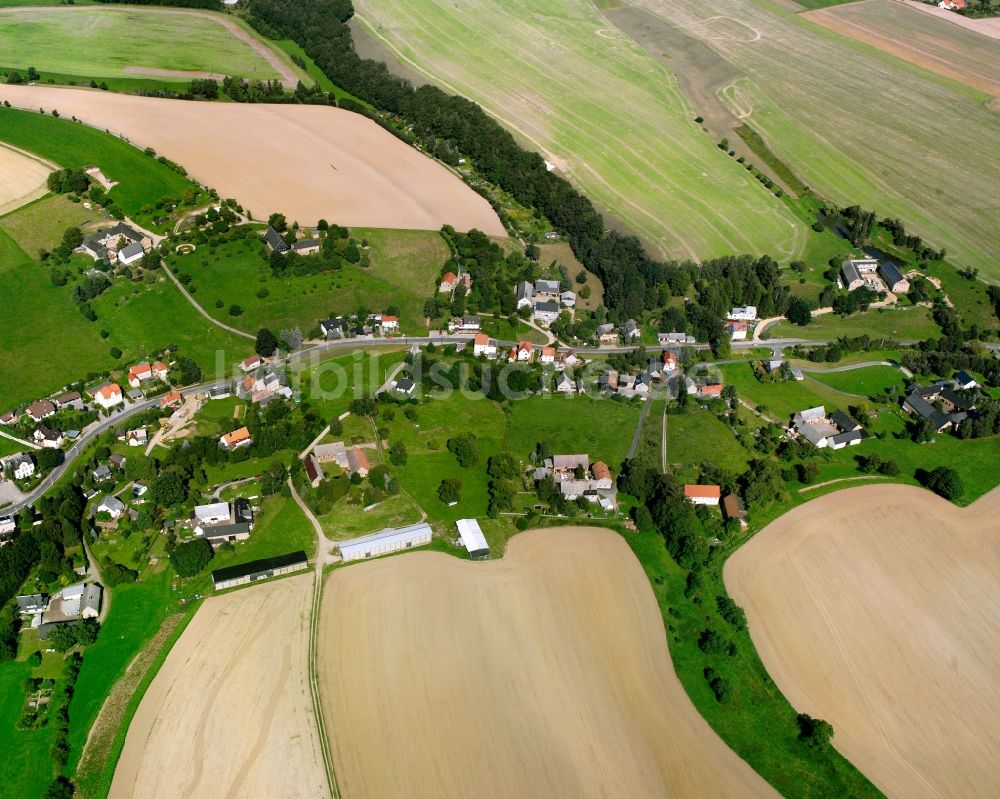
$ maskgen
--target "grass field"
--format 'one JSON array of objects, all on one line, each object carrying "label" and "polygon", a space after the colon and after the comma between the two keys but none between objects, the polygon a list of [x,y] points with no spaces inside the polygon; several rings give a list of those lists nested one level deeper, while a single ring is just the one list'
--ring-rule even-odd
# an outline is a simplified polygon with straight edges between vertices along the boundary
[{"label": "grass field", "polygon": [[[1000,126],[986,104],[986,95],[820,27],[805,17],[768,0],[736,0],[712,16],[698,0],[631,0],[703,41],[744,75],[724,94],[731,107],[762,136],[768,147],[808,185],[841,205],[860,204],[887,216],[899,216],[910,229],[935,246],[946,246],[954,264],[979,267],[985,275],[1000,280],[1000,270],[993,255],[999,230],[996,199],[1000,194],[1000,176],[984,156],[1000,147]],[[942,35],[949,37],[951,25],[942,25]]]},{"label": "grass field", "polygon": [[899,392],[903,391],[907,381],[899,371],[891,367],[883,366],[873,366],[844,372],[828,373],[816,372],[808,373],[808,377],[820,382],[838,391],[875,398],[886,398],[888,390],[895,388]]},{"label": "grass field", "polygon": [[201,72],[217,76],[229,75],[261,80],[278,79],[280,75],[261,54],[209,14],[166,13],[144,9],[75,8],[37,9],[22,8],[0,14],[0,68],[14,68],[23,71],[30,65],[44,71],[95,78],[147,75],[187,82]]},{"label": "grass field", "polygon": [[[441,266],[447,258],[447,247],[437,232],[374,229],[357,229],[352,232],[359,241],[368,238],[371,266],[364,268],[347,264],[341,269],[308,276],[276,278],[271,273],[263,245],[255,241],[231,242],[211,250],[203,248],[186,255],[170,254],[168,262],[174,272],[191,274],[197,300],[210,314],[228,324],[251,332],[265,326],[275,331],[300,326],[305,334],[323,319],[336,314],[353,314],[363,307],[372,312],[381,312],[393,305],[399,307],[402,327],[412,331],[422,329],[424,300],[430,295]],[[235,319],[227,314],[230,304],[239,304],[244,310],[243,316]],[[216,307],[218,299],[223,301],[223,308]]]},{"label": "grass field", "polygon": [[831,340],[844,336],[849,337],[867,335],[877,338],[888,337],[898,340],[920,340],[940,335],[940,330],[930,317],[929,309],[922,307],[896,309],[871,309],[866,312],[854,314],[843,318],[833,313],[816,316],[807,326],[798,326],[784,320],[769,327],[764,338],[797,338],[813,340]]},{"label": "grass field", "polygon": [[21,208],[14,212],[0,218],[0,225],[26,253],[36,256],[41,248],[50,249],[58,245],[65,230],[69,227],[76,227],[89,222],[108,218],[95,208],[87,209],[80,203],[74,203],[61,195],[50,195]]},{"label": "grass field", "polygon": [[132,146],[100,131],[68,120],[10,108],[0,108],[0,139],[68,168],[97,165],[109,179],[118,182],[109,194],[125,212],[139,224],[149,224],[151,209],[145,208],[168,196],[180,199],[189,191],[193,199],[197,187],[184,177]]},{"label": "grass field", "polygon": [[5,732],[0,738],[0,758],[7,764],[17,764],[17,768],[5,768],[5,778],[0,785],[0,796],[4,799],[41,799],[54,776],[52,764],[48,757],[48,752],[55,738],[55,727],[51,725],[33,730],[17,730],[14,725],[21,715],[26,695],[22,687],[22,680],[34,675],[35,671],[24,659],[0,663],[0,725]]},{"label": "grass field", "polygon": [[[47,394],[72,380],[85,379],[88,373],[107,370],[174,344],[178,354],[196,359],[208,376],[214,374],[218,352],[226,365],[247,355],[250,344],[206,321],[187,302],[172,284],[162,279],[153,285],[137,284],[121,279],[92,303],[99,320],[93,322],[86,320],[72,301],[71,286],[53,286],[46,270],[27,256],[4,231],[0,229],[0,275],[6,290],[0,293],[0,315],[4,320],[4,359],[0,369],[0,406],[7,407]],[[124,353],[121,359],[112,358],[110,349],[117,346]],[[108,331],[108,339],[99,336],[102,329]]]},{"label": "grass field", "polygon": [[668,416],[667,463],[672,472],[683,482],[692,482],[696,480],[700,463],[710,463],[730,473],[739,474],[746,470],[748,459],[752,456],[739,443],[725,424],[709,411],[692,411],[685,413],[673,413]]},{"label": "grass field", "polygon": [[782,422],[789,423],[791,415],[798,411],[824,404],[831,410],[838,408],[846,411],[846,404],[855,402],[857,398],[837,391],[807,377],[805,380],[770,383],[760,383],[747,363],[721,366],[726,384],[734,385],[740,398],[764,409],[766,413]]},{"label": "grass field", "polygon": [[798,249],[805,225],[696,126],[691,108],[668,69],[605,21],[590,0],[553,0],[499,3],[479,0],[462,4],[460,12],[444,0],[388,1],[363,0],[356,4],[357,18],[371,36],[442,88],[473,98],[509,128],[525,145],[539,152],[585,191],[590,198],[649,242],[659,253],[681,257],[708,256],[747,251],[767,252],[784,258]]}]

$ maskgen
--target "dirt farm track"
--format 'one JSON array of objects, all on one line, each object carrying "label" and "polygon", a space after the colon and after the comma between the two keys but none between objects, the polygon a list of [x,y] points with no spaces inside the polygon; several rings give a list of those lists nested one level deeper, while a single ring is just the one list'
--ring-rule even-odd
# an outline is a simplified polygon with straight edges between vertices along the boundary
[{"label": "dirt farm track", "polygon": [[[72,116],[125,138],[141,148],[149,147],[184,166],[194,179],[217,190],[224,197],[234,197],[260,219],[276,211],[305,225],[323,218],[340,225],[435,230],[447,223],[462,231],[475,227],[493,236],[507,235],[491,206],[445,167],[411,148],[366,117],[339,109],[318,106],[217,103],[159,99],[72,88],[7,85],[0,87],[0,98],[20,108],[58,110],[62,117]],[[127,181],[128,175],[111,175],[112,180]]]},{"label": "dirt farm track", "polygon": [[870,485],[832,493],[794,509],[760,532],[725,564],[725,582],[731,595],[747,612],[750,634],[774,682],[796,708],[832,722],[835,746],[889,796],[907,799],[959,797],[970,799],[1000,796],[1000,509],[1000,488],[961,510],[925,490],[903,485]]},{"label": "dirt farm track", "polygon": [[474,564],[437,553],[413,553],[338,570],[328,578],[321,612],[318,661],[321,695],[339,783],[345,799],[440,799],[444,797],[557,797],[775,797],[774,791],[714,734],[689,701],[671,666],[662,618],[646,576],[626,542],[611,531],[589,528],[559,528],[518,534],[503,559]]},{"label": "dirt farm track", "polygon": [[181,636],[148,689],[129,728],[109,795],[110,799],[173,799],[277,797],[284,799],[326,799],[328,793],[322,755],[310,698],[307,671],[309,613],[312,597],[312,574],[306,574],[207,599]]}]

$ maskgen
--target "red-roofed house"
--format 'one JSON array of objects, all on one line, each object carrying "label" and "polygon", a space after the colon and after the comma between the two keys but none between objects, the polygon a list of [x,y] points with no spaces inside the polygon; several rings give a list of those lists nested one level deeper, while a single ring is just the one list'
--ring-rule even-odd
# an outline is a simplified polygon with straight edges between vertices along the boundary
[{"label": "red-roofed house", "polygon": [[389,315],[382,315],[380,324],[384,331],[393,331],[398,329],[398,317]]},{"label": "red-roofed house", "polygon": [[180,405],[184,399],[178,390],[173,390],[160,398],[159,403],[160,408],[174,407]]},{"label": "red-roofed house", "polygon": [[721,487],[717,485],[685,484],[684,489],[685,497],[694,504],[699,505],[710,505],[717,506],[721,498]]},{"label": "red-roofed house", "polygon": [[591,466],[591,470],[594,480],[594,488],[599,489],[611,489],[613,486],[612,476],[609,468],[603,461],[595,461]]},{"label": "red-roofed house", "polygon": [[449,271],[442,278],[439,287],[439,293],[449,293],[453,291],[457,285],[458,281],[458,277],[453,272]]},{"label": "red-roofed house", "polygon": [[722,396],[723,386],[719,384],[717,385],[705,385],[698,388],[698,397],[713,398],[719,398]]},{"label": "red-roofed house", "polygon": [[94,402],[104,408],[108,409],[124,402],[122,391],[119,385],[115,383],[111,383],[100,387],[94,393]]},{"label": "red-roofed house", "polygon": [[552,364],[555,359],[556,351],[554,347],[543,347],[540,358],[540,363],[545,364]]},{"label": "red-roofed house", "polygon": [[662,356],[663,364],[663,370],[666,372],[673,372],[677,367],[677,357],[676,353],[669,351],[664,351]]},{"label": "red-roofed house", "polygon": [[750,322],[743,320],[729,320],[726,324],[728,330],[731,336],[731,340],[735,341],[740,340],[746,340],[750,326]]},{"label": "red-roofed house", "polygon": [[253,371],[263,364],[263,361],[260,355],[255,354],[241,362],[240,367],[243,372],[246,373]]},{"label": "red-roofed house", "polygon": [[496,357],[497,351],[496,344],[492,342],[486,333],[481,332],[476,334],[473,341],[474,345],[474,355],[479,356],[484,355],[488,357]]},{"label": "red-roofed house", "polygon": [[517,361],[526,362],[530,362],[533,358],[533,343],[526,341],[521,341],[513,352],[514,352]]},{"label": "red-roofed house", "polygon": [[230,451],[252,445],[252,440],[248,428],[244,426],[236,430],[226,434],[220,438],[220,445]]},{"label": "red-roofed house", "polygon": [[366,477],[370,469],[370,465],[365,452],[359,447],[355,446],[347,451],[348,472],[352,475],[358,474],[362,477]]}]

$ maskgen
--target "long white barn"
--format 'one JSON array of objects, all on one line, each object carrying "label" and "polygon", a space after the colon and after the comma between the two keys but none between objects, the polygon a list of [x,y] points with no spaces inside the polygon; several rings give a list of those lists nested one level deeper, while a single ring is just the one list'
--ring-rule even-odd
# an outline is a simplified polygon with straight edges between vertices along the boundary
[{"label": "long white barn", "polygon": [[432,529],[427,523],[422,522],[402,528],[387,528],[373,534],[341,542],[339,547],[343,561],[349,561],[374,557],[431,543]]}]

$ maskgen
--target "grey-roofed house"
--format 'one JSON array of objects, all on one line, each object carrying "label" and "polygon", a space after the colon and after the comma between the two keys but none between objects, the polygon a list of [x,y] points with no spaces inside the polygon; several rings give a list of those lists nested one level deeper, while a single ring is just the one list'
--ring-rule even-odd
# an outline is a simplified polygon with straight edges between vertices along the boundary
[{"label": "grey-roofed house", "polygon": [[903,275],[897,266],[891,261],[885,261],[880,263],[878,270],[879,275],[882,279],[890,292],[899,293],[904,293],[908,291],[910,287],[910,283]]},{"label": "grey-roofed house", "polygon": [[626,340],[632,340],[639,337],[641,333],[640,327],[639,326],[634,319],[629,319],[623,326],[622,331]]},{"label": "grey-roofed house", "polygon": [[415,388],[415,384],[412,379],[404,377],[394,381],[393,387],[395,391],[407,395],[412,394]]},{"label": "grey-roofed house", "polygon": [[962,370],[955,374],[955,384],[957,388],[965,390],[970,389],[977,388],[979,385],[978,381],[966,371]]},{"label": "grey-roofed house", "polygon": [[516,303],[518,308],[529,306],[533,305],[534,295],[534,288],[528,281],[523,281],[517,285],[515,292]]},{"label": "grey-roofed house", "polygon": [[838,410],[833,412],[830,416],[831,421],[836,425],[841,432],[861,431],[862,425],[850,416],[842,411]]},{"label": "grey-roofed house", "polygon": [[288,251],[289,247],[282,238],[281,236],[273,227],[269,226],[265,231],[263,237],[266,244],[270,250],[280,253],[284,253]]},{"label": "grey-roofed house", "polygon": [[860,430],[855,430],[839,433],[827,438],[827,444],[829,448],[835,450],[840,449],[846,446],[852,446],[860,443],[864,436]]},{"label": "grey-roofed house", "polygon": [[555,296],[560,294],[559,281],[541,279],[534,282],[534,290],[536,294],[543,294]]},{"label": "grey-roofed house", "polygon": [[19,453],[10,457],[5,461],[5,465],[14,479],[23,480],[30,478],[35,472],[36,465],[32,456],[28,453]]},{"label": "grey-roofed house", "polygon": [[113,519],[118,519],[124,512],[126,507],[123,502],[116,497],[110,495],[103,498],[99,504],[95,507],[95,514],[107,513]]},{"label": "grey-roofed house", "polygon": [[942,432],[950,428],[954,422],[948,416],[933,406],[933,404],[923,397],[919,391],[913,391],[904,400],[902,405],[903,409],[927,420],[936,432]]},{"label": "grey-roofed house", "polygon": [[315,253],[319,251],[321,244],[320,239],[311,238],[295,241],[291,246],[291,250],[300,255],[307,255]]},{"label": "grey-roofed house", "polygon": [[24,614],[33,614],[41,611],[45,609],[47,605],[47,599],[45,595],[40,593],[34,593],[36,594],[20,595],[16,597],[19,613]]},{"label": "grey-roofed house", "polygon": [[342,317],[336,317],[321,321],[319,326],[321,331],[325,338],[343,338],[347,332],[348,324],[346,320]]},{"label": "grey-roofed house", "polygon": [[560,293],[560,303],[567,307],[575,307],[577,300],[577,296],[575,292],[569,290]]},{"label": "grey-roofed house", "polygon": [[853,260],[848,259],[843,262],[840,270],[841,282],[844,288],[850,291],[862,286],[866,283]]},{"label": "grey-roofed house", "polygon": [[558,303],[545,301],[547,302],[538,302],[534,304],[532,312],[532,319],[536,321],[547,323],[551,323],[557,320],[561,309]]},{"label": "grey-roofed house", "polygon": [[123,265],[129,265],[141,259],[144,255],[145,251],[141,243],[137,242],[132,242],[121,248],[118,252],[116,257],[119,263]]},{"label": "grey-roofed house", "polygon": [[112,478],[112,473],[107,464],[102,464],[93,471],[92,475],[95,482],[103,482]]},{"label": "grey-roofed house", "polygon": [[88,583],[84,588],[80,601],[80,618],[99,618],[102,595],[102,590],[101,586],[95,583]]}]

